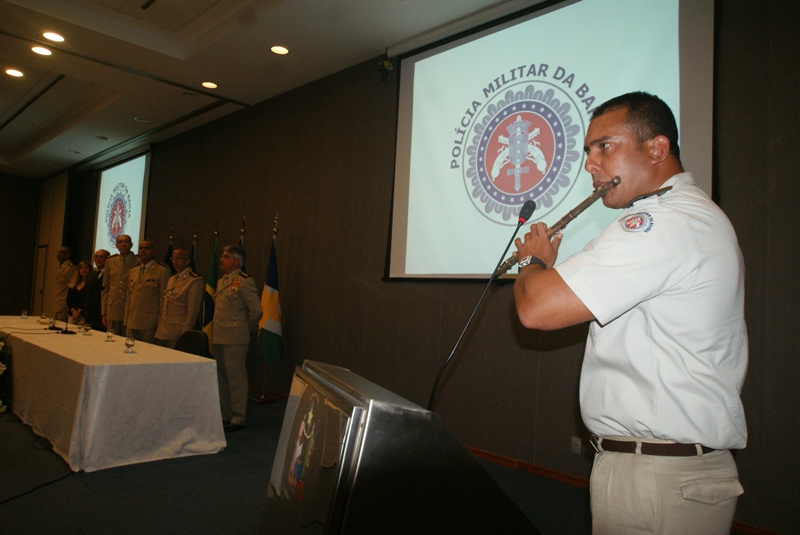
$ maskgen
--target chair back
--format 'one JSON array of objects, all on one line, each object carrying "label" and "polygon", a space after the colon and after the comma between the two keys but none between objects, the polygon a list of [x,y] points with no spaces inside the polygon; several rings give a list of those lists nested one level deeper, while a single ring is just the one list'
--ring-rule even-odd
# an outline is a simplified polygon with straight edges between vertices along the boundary
[{"label": "chair back", "polygon": [[205,332],[197,330],[189,330],[181,335],[178,339],[175,346],[175,350],[181,351],[208,358],[208,337]]}]

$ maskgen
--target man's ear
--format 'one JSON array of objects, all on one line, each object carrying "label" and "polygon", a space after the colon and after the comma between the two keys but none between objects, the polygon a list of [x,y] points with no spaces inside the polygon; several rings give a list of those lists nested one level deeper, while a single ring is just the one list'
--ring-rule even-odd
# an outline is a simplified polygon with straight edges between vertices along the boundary
[{"label": "man's ear", "polygon": [[661,163],[669,157],[670,143],[666,136],[660,135],[648,141],[648,145],[649,155],[652,163]]}]

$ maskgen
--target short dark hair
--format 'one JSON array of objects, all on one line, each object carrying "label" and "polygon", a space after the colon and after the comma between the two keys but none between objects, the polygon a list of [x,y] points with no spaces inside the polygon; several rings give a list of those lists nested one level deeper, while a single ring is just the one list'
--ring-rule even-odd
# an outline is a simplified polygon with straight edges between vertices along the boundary
[{"label": "short dark hair", "polygon": [[592,119],[611,111],[622,109],[627,109],[627,125],[635,135],[640,144],[659,135],[664,135],[670,142],[670,152],[680,163],[680,151],[678,141],[679,133],[674,115],[668,105],[657,96],[640,91],[623,94],[609,100],[597,107],[592,113]]}]

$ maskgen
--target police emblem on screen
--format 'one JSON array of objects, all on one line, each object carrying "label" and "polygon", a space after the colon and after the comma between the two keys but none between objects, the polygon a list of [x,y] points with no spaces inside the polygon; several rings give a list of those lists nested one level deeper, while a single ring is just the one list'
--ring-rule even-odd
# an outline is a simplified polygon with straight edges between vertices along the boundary
[{"label": "police emblem on screen", "polygon": [[127,186],[120,181],[113,189],[108,201],[104,220],[108,237],[110,243],[115,243],[118,236],[126,233],[126,227],[131,210],[131,198]]},{"label": "police emblem on screen", "polygon": [[543,218],[562,201],[572,188],[581,169],[583,154],[582,149],[584,130],[582,112],[569,95],[557,86],[546,82],[533,82],[528,81],[504,86],[476,111],[465,137],[465,145],[461,167],[466,190],[474,206],[484,215],[496,223],[512,225],[517,223],[517,215],[522,204],[529,200],[537,202],[537,218]]}]

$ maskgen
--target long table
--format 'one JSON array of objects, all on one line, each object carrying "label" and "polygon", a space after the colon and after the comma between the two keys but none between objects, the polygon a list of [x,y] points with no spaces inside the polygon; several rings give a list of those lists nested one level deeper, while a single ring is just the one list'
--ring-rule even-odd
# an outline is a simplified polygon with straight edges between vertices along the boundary
[{"label": "long table", "polygon": [[12,352],[13,395],[12,410],[38,434],[50,440],[54,451],[64,458],[73,471],[93,471],[118,466],[184,456],[216,453],[227,447],[221,419],[215,361],[143,342],[136,342],[133,354],[125,353],[124,338],[118,337],[109,343],[104,333],[64,335],[57,331],[51,331],[36,318],[0,316],[0,330]]}]

